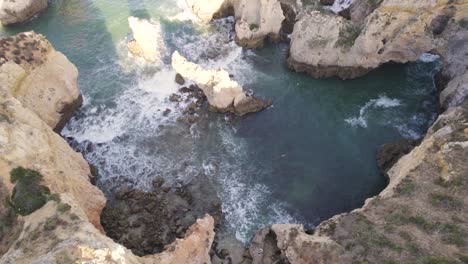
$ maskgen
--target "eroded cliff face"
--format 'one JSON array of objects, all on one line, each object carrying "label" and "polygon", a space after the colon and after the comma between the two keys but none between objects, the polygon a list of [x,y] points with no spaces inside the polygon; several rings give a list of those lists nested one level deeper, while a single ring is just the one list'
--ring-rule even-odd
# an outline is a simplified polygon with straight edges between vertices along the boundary
[{"label": "eroded cliff face", "polygon": [[38,13],[42,11],[47,8],[48,4],[48,0],[0,0],[0,23],[4,25],[16,24],[28,21],[30,19]]},{"label": "eroded cliff face", "polygon": [[[355,78],[363,75],[384,63],[391,62],[404,63],[416,60],[422,53],[432,51],[444,56],[455,35],[462,35],[464,42],[468,41],[468,32],[463,26],[467,18],[468,8],[466,1],[441,0],[419,1],[383,0],[375,10],[366,17],[356,15],[354,21],[325,11],[316,11],[306,12],[295,25],[291,38],[291,45],[288,63],[291,68],[297,71],[306,72],[317,78],[337,76],[344,79]],[[365,15],[369,10],[356,2],[352,4]]]},{"label": "eroded cliff face", "polygon": [[292,22],[295,18],[296,13],[301,3],[290,0],[232,0],[188,0],[187,2],[194,13],[202,20],[207,22],[213,19],[227,16],[234,15],[236,20],[235,28],[236,36],[236,42],[240,45],[249,48],[258,48],[263,46],[266,39],[273,41],[280,41],[281,35],[285,20]]},{"label": "eroded cliff face", "polygon": [[2,79],[6,80],[3,89],[11,96],[19,100],[24,107],[33,111],[48,125],[57,131],[61,130],[73,112],[81,106],[82,98],[77,85],[78,70],[63,54],[55,50],[47,40],[42,35],[31,32],[26,32],[0,40],[0,65],[2,65]]}]

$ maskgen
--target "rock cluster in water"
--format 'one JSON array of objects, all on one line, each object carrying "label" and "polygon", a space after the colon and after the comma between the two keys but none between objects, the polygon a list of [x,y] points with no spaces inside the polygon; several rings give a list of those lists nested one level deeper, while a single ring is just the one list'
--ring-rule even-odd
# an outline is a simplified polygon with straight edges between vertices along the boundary
[{"label": "rock cluster in water", "polygon": [[124,186],[115,191],[103,211],[101,218],[102,224],[108,236],[131,250],[139,256],[163,252],[165,246],[170,244],[177,238],[183,238],[188,228],[194,224],[198,218],[202,218],[206,213],[214,217],[215,223],[219,223],[221,218],[221,203],[213,187],[205,175],[200,174],[189,183],[176,187],[172,187],[164,183],[163,178],[156,178],[153,182],[153,189],[149,191],[140,191]]},{"label": "rock cluster in water", "polygon": [[38,13],[46,9],[48,5],[48,0],[0,0],[0,23],[3,25],[8,25],[20,23],[25,22],[29,20]]},{"label": "rock cluster in water", "polygon": [[252,96],[246,94],[240,84],[230,78],[230,76],[228,72],[222,69],[207,70],[198,65],[187,60],[176,51],[172,57],[172,66],[180,75],[196,84],[204,93],[212,109],[216,111],[225,112],[232,112],[238,115],[244,115],[248,113],[257,112],[271,105],[271,101],[264,101]]}]

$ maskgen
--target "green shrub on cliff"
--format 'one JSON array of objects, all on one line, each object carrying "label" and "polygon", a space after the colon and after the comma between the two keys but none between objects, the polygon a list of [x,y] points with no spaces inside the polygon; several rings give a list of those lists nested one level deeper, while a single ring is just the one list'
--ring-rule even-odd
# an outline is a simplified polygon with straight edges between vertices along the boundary
[{"label": "green shrub on cliff", "polygon": [[21,167],[17,167],[10,172],[10,179],[11,183],[16,183],[15,187],[14,187],[10,198],[8,202],[17,214],[24,215],[28,215],[40,208],[47,202],[50,191],[47,187],[40,185],[40,181],[42,180],[42,176],[39,172]]},{"label": "green shrub on cliff", "polygon": [[344,24],[339,33],[339,37],[336,43],[337,46],[346,47],[350,47],[354,45],[356,39],[358,38],[361,33],[362,29],[361,27],[352,23],[347,23],[345,24]]}]

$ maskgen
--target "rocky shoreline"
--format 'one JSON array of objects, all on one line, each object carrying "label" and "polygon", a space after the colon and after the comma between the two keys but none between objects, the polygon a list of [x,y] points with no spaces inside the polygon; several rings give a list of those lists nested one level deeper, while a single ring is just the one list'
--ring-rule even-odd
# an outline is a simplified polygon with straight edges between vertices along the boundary
[{"label": "rocky shoreline", "polygon": [[[305,231],[303,226],[290,224],[274,225],[258,230],[249,248],[239,262],[248,263],[463,263],[468,260],[468,242],[465,238],[468,233],[467,185],[468,129],[468,84],[467,65],[468,31],[460,21],[466,21],[467,5],[461,1],[406,2],[399,0],[385,0],[370,4],[356,0],[338,15],[288,0],[216,0],[209,5],[203,0],[188,0],[193,12],[205,21],[233,14],[236,19],[236,43],[248,48],[260,48],[267,40],[278,41],[285,32],[291,33],[291,47],[287,63],[291,69],[309,74],[316,78],[337,77],[344,79],[357,78],[387,62],[405,63],[416,60],[424,51],[439,54],[444,65],[439,84],[444,87],[440,94],[441,114],[419,144],[408,142],[384,146],[379,157],[379,163],[389,179],[389,185],[378,195],[368,199],[363,207],[334,217],[322,223],[312,232]],[[0,205],[2,227],[0,245],[1,263],[160,263],[229,263],[229,253],[216,248],[214,228],[223,218],[215,192],[201,175],[193,183],[174,187],[156,179],[152,190],[145,192],[122,187],[107,198],[91,181],[95,176],[81,154],[77,153],[57,134],[83,101],[76,83],[78,74],[76,68],[41,35],[28,31],[0,41],[0,194],[10,202]],[[188,124],[206,98],[212,109],[221,112],[229,111],[239,115],[260,111],[272,103],[249,96],[224,70],[205,70],[175,53],[172,66],[177,70],[176,82],[182,85],[188,80],[196,84],[180,89],[198,100],[188,111]],[[137,33],[129,49],[149,61],[155,61],[159,55],[152,53],[159,40],[142,41]],[[24,196],[24,204],[34,209],[29,215],[17,215],[21,203],[10,194],[20,188],[42,190],[37,197]],[[23,167],[38,178],[38,182],[29,180],[27,172],[16,177],[11,171]],[[26,21],[45,7],[30,10],[15,23]],[[11,23],[3,19],[6,8],[0,3],[0,21],[5,25]],[[142,20],[130,20],[151,27]]]}]

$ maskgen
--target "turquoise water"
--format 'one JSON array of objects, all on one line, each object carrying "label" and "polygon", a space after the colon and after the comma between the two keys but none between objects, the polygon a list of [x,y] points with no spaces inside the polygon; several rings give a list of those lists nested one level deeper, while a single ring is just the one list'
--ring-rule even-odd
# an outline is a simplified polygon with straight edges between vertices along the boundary
[{"label": "turquoise water", "polygon": [[[232,19],[221,20],[211,25],[202,25],[192,19],[183,1],[105,0],[55,0],[44,14],[26,25],[12,29],[1,29],[0,35],[5,36],[28,30],[34,30],[47,36],[56,49],[64,53],[80,70],[79,84],[86,102],[63,131],[63,135],[73,137],[85,146],[91,142],[94,147],[85,153],[86,159],[98,167],[101,175],[98,185],[106,192],[125,183],[130,183],[137,188],[147,189],[156,175],[164,177],[172,184],[182,181],[186,182],[199,173],[205,173],[213,183],[222,202],[226,220],[225,228],[243,242],[247,242],[257,228],[274,223],[303,223],[310,227],[331,216],[361,206],[366,198],[376,194],[385,186],[386,180],[378,171],[375,160],[375,153],[381,144],[403,138],[416,138],[423,134],[435,117],[436,94],[432,79],[437,63],[420,61],[404,65],[387,65],[357,80],[343,81],[337,79],[315,80],[305,75],[288,71],[285,62],[288,47],[284,44],[271,44],[263,49],[255,51],[243,50],[232,41]],[[207,67],[223,67],[232,73],[237,81],[260,97],[273,98],[274,105],[265,111],[240,118],[212,113],[205,113],[199,122],[192,126],[177,121],[184,107],[170,102],[167,97],[179,88],[173,81],[175,73],[170,66],[170,56],[176,49],[188,58]],[[127,21],[129,15],[151,18],[161,24],[165,45],[161,62],[151,65],[129,55],[125,45],[130,33]],[[173,110],[167,118],[161,113],[167,108]]]}]

